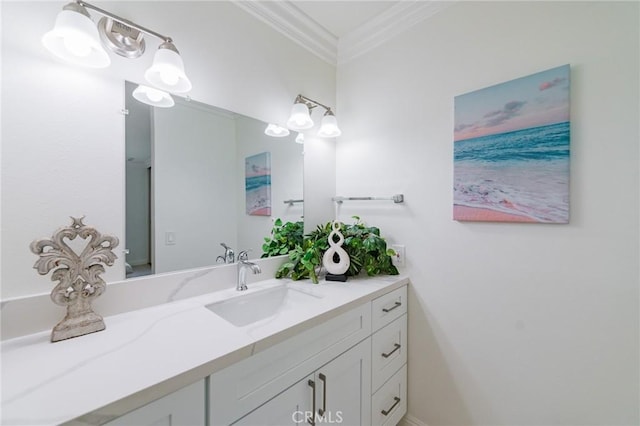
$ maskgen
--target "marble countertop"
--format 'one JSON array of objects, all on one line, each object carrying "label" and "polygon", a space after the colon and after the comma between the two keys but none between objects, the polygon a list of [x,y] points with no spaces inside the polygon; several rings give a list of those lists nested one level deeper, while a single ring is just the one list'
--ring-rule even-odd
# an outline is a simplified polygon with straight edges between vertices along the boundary
[{"label": "marble countertop", "polygon": [[[1,421],[3,425],[100,424],[205,377],[214,372],[250,356],[310,327],[408,283],[407,276],[384,276],[380,277],[351,279],[347,283],[331,282],[312,283],[270,279],[256,283],[244,292],[238,292],[233,288],[104,318],[107,330],[51,344],[49,332],[37,333],[4,341],[1,346],[2,386]],[[276,315],[242,327],[236,327],[207,309],[205,305],[230,298],[241,297],[275,286],[288,286],[315,296],[302,306],[288,306]]]}]

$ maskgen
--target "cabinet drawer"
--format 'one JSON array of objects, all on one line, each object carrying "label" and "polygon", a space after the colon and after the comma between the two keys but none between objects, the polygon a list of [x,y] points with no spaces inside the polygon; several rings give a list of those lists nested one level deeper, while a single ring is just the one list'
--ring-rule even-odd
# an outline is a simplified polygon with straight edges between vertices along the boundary
[{"label": "cabinet drawer", "polygon": [[381,386],[398,370],[407,362],[407,317],[405,313],[403,315],[379,330],[373,335],[372,342],[372,391],[374,392]]},{"label": "cabinet drawer", "polygon": [[105,424],[105,426],[120,426],[135,425],[142,426],[146,425],[153,426],[167,425],[172,426],[187,425],[196,426],[205,424],[205,383],[203,379],[197,382],[145,405]]},{"label": "cabinet drawer", "polygon": [[365,304],[329,320],[211,375],[210,401],[212,424],[229,424],[256,408],[296,382],[366,338],[371,335],[371,313],[369,304]]},{"label": "cabinet drawer", "polygon": [[407,286],[405,285],[372,301],[372,328],[374,332],[407,312]]},{"label": "cabinet drawer", "polygon": [[406,390],[407,374],[407,367],[406,363],[402,368],[393,375],[372,397],[372,414],[371,418],[373,426],[391,426],[396,425],[405,414],[407,409],[407,394]]}]

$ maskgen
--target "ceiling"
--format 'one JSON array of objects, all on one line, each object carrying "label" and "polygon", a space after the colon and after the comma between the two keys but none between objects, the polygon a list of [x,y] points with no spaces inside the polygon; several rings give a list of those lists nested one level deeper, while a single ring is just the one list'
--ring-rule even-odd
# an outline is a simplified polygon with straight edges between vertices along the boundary
[{"label": "ceiling", "polygon": [[269,25],[330,64],[344,63],[372,49],[452,4],[455,0],[445,1],[423,0],[291,0],[270,1],[249,0],[235,0],[235,4]]}]

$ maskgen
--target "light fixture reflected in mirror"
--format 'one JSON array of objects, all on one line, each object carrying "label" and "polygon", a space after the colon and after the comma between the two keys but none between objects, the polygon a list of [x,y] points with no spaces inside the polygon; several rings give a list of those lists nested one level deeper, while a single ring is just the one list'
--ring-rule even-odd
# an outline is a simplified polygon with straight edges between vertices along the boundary
[{"label": "light fixture reflected in mirror", "polygon": [[[97,68],[107,67],[111,61],[104,47],[121,56],[128,58],[137,58],[145,52],[144,34],[159,38],[162,42],[155,54],[152,66],[145,73],[145,78],[153,85],[160,89],[170,92],[184,93],[192,89],[192,85],[185,73],[182,59],[171,38],[160,34],[81,0],[75,0],[64,6],[62,11],[57,15],[54,29],[46,33],[42,39],[43,45],[56,56],[74,64]],[[104,16],[96,27],[87,9],[94,11]],[[164,103],[167,98],[163,95]]]},{"label": "light fixture reflected in mirror", "polygon": [[132,96],[137,100],[143,103],[153,106],[166,108],[174,106],[175,102],[169,93],[148,86],[140,85],[132,92]]},{"label": "light fixture reflected in mirror", "polygon": [[266,128],[264,133],[269,136],[276,137],[284,137],[289,135],[290,134],[289,130],[276,124],[274,124],[270,123]]},{"label": "light fixture reflected in mirror", "polygon": [[43,36],[42,43],[54,55],[73,64],[94,68],[104,68],[109,66],[111,62],[107,53],[101,45],[98,31],[87,10],[81,5],[73,2],[64,6],[62,11],[57,14],[54,28]]},{"label": "light fixture reflected in mirror", "polygon": [[295,100],[287,125],[291,130],[305,130],[313,127],[313,121],[311,118],[310,113],[313,108],[320,106],[326,110],[318,134],[319,137],[336,137],[341,135],[341,131],[338,127],[336,118],[330,107],[299,94]]},{"label": "light fixture reflected in mirror", "polygon": [[295,139],[295,142],[299,144],[304,144],[304,134],[299,132]]}]

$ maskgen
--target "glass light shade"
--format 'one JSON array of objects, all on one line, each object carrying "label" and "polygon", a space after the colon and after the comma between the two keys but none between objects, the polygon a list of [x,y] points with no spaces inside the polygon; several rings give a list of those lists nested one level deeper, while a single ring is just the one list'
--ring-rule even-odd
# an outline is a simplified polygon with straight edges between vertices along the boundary
[{"label": "glass light shade", "polygon": [[265,130],[265,134],[274,137],[284,137],[289,135],[290,134],[289,130],[276,124],[268,124],[267,128]]},{"label": "glass light shade", "polygon": [[139,85],[133,92],[132,94],[135,99],[143,103],[153,106],[166,108],[174,106],[175,102],[169,93],[153,88],[143,85]]},{"label": "glass light shade", "polygon": [[314,124],[311,118],[309,109],[306,104],[302,103],[295,103],[292,108],[290,117],[287,122],[287,128],[294,130],[303,130],[311,128]]},{"label": "glass light shade", "polygon": [[299,144],[303,144],[304,142],[304,134],[299,132],[295,139],[295,142]]},{"label": "glass light shade", "polygon": [[190,91],[193,86],[184,71],[184,64],[179,54],[175,51],[169,48],[164,47],[161,45],[155,54],[152,65],[145,73],[145,77],[148,82],[161,89],[170,92],[184,93]]},{"label": "glass light shade", "polygon": [[320,128],[318,132],[318,136],[323,137],[336,137],[341,135],[341,132],[337,125],[337,121],[335,115],[325,115],[322,120]]},{"label": "glass light shade", "polygon": [[110,65],[110,59],[107,53],[101,45],[97,28],[91,19],[79,12],[72,10],[62,10],[56,17],[54,28],[43,36],[42,41],[43,45],[52,53],[56,56],[64,60],[77,65],[95,68],[104,68]]}]

